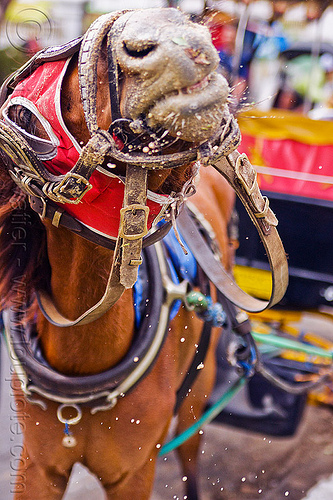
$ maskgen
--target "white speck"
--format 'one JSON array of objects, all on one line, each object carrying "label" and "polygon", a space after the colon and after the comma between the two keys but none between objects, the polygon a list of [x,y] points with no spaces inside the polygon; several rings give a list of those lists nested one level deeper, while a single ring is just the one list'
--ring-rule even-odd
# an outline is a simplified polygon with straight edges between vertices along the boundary
[{"label": "white speck", "polygon": [[288,495],[289,497],[290,492],[289,491],[285,491],[284,495],[287,497]]},{"label": "white speck", "polygon": [[135,363],[139,361],[139,357],[135,356],[133,360]]},{"label": "white speck", "polygon": [[156,445],[157,450],[158,449],[161,448],[161,444],[159,443],[157,444]]},{"label": "white speck", "polygon": [[138,418],[136,421],[136,424],[140,424],[140,420]]},{"label": "white speck", "polygon": [[197,367],[197,370],[200,370],[204,368],[204,363],[201,362]]},{"label": "white speck", "polygon": [[182,479],[183,482],[186,482],[188,478],[186,477],[188,476],[183,476]]},{"label": "white speck", "polygon": [[183,336],[180,340],[181,343],[185,342],[185,338]]},{"label": "white speck", "polygon": [[134,423],[135,421],[135,419],[133,417],[131,420],[131,423]]},{"label": "white speck", "polygon": [[39,424],[39,422],[36,422],[36,426],[40,425]]},{"label": "white speck", "polygon": [[241,481],[244,482],[246,481],[246,477],[242,477]]}]

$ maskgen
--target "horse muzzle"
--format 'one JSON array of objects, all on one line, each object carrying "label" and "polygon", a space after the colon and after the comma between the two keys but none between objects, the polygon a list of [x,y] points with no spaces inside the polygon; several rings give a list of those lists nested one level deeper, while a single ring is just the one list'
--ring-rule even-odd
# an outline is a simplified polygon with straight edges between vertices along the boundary
[{"label": "horse muzzle", "polygon": [[127,13],[116,21],[112,29],[116,35],[113,37],[115,57],[123,76],[123,86],[127,88],[122,94],[120,106],[122,116],[133,120],[142,119],[154,130],[163,129],[168,131],[170,135],[192,143],[199,144],[209,139],[220,127],[229,93],[229,87],[224,77],[216,72],[219,62],[218,54],[212,43],[208,29],[202,26],[189,21],[185,15],[174,9],[151,9],[148,18],[144,12]]}]

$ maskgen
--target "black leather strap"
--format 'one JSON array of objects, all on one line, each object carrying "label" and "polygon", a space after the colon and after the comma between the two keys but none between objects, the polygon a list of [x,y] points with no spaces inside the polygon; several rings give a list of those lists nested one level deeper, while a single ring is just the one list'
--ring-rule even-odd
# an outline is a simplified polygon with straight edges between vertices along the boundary
[{"label": "black leather strap", "polygon": [[[37,196],[29,196],[30,207],[42,218],[46,218],[52,222],[57,221],[57,227],[63,227],[98,245],[111,250],[114,250],[115,246],[115,240],[106,237],[90,229],[75,218],[62,209],[55,203],[48,199],[43,199]],[[172,222],[168,221],[143,238],[143,248],[150,246],[159,241],[169,232],[172,226]]]}]

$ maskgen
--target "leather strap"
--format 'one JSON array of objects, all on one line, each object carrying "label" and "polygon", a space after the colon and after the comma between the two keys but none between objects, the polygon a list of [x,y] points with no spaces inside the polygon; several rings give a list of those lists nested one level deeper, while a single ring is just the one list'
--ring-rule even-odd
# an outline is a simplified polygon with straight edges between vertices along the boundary
[{"label": "leather strap", "polygon": [[54,325],[60,327],[69,327],[91,323],[100,317],[116,303],[123,293],[125,288],[120,282],[120,261],[119,257],[120,251],[120,240],[118,238],[109,276],[105,291],[101,299],[96,304],[86,311],[80,316],[74,320],[70,320],[60,313],[56,307],[52,298],[49,294],[44,291],[36,292],[39,307],[47,320]]},{"label": "leather strap", "polygon": [[[65,228],[79,235],[85,239],[105,248],[112,250],[114,250],[116,245],[116,239],[111,239],[92,230],[75,218],[61,208],[57,204],[46,198],[45,199],[38,195],[34,196],[32,194],[29,198],[29,202],[32,209],[43,219],[47,219],[51,221],[54,226]],[[161,240],[170,230],[172,226],[172,222],[168,221],[143,238],[143,248],[150,246]]]},{"label": "leather strap", "polygon": [[105,291],[102,297],[97,303],[74,320],[70,320],[59,312],[51,296],[44,291],[36,292],[38,304],[43,314],[49,322],[58,327],[69,327],[86,324],[94,321],[100,317],[116,303],[126,289],[132,288],[137,279],[138,267],[142,263],[141,254],[143,237],[147,232],[147,222],[149,210],[146,206],[147,180],[148,170],[141,167],[127,166],[125,185],[124,205],[121,211],[121,217],[118,236],[114,252],[109,276]]},{"label": "leather strap", "polygon": [[288,284],[288,266],[284,249],[276,229],[277,219],[268,206],[268,199],[262,196],[256,181],[256,173],[245,155],[241,155],[236,151],[228,156],[220,159],[214,166],[228,181],[232,186],[241,200],[257,230],[265,248],[272,274],[272,291],[269,301],[260,300],[249,295],[238,286],[230,275],[226,272],[221,263],[216,260],[210,248],[198,230],[196,225],[186,209],[178,216],[178,227],[188,246],[206,275],[221,293],[235,305],[248,312],[259,312],[276,304],[282,299]]},{"label": "leather strap", "polygon": [[127,165],[126,172],[123,207],[120,212],[120,221],[118,238],[122,239],[121,254],[120,281],[125,288],[132,288],[137,280],[138,268],[142,261],[141,254],[143,237],[147,234],[148,230],[147,228],[149,209],[146,205],[148,171],[146,168]]}]

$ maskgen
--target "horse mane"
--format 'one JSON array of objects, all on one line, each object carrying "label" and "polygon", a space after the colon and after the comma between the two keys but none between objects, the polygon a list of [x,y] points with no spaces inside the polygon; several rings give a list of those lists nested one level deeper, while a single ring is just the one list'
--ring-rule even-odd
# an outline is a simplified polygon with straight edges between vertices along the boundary
[{"label": "horse mane", "polygon": [[47,289],[50,281],[50,266],[48,261],[46,245],[46,234],[45,229],[38,216],[30,207],[28,197],[15,183],[9,175],[6,167],[10,159],[0,152],[0,302],[1,308],[12,306],[25,306],[31,304],[34,289]]}]

